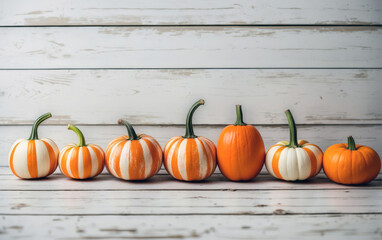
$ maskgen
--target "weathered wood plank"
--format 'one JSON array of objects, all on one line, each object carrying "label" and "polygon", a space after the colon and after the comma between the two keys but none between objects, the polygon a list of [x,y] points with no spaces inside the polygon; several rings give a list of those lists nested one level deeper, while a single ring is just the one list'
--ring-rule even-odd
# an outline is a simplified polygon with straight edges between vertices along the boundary
[{"label": "weathered wood plank", "polygon": [[53,194],[50,190],[44,191],[6,191],[0,192],[0,215],[102,215],[159,215],[163,214],[170,215],[208,215],[262,215],[285,214],[353,214],[367,213],[382,214],[382,192],[378,189],[358,189],[318,191],[314,190],[287,190],[231,191],[163,191],[159,189],[155,191],[109,191],[58,191]]},{"label": "weathered wood plank", "polygon": [[[352,134],[358,144],[366,145],[373,148],[382,156],[382,125],[363,125],[359,126],[349,125],[344,125],[314,126],[304,125],[299,127],[299,138],[304,139],[316,144],[321,147],[323,151],[328,147],[333,144],[341,142],[346,142],[346,137]],[[121,126],[79,126],[85,135],[87,142],[97,144],[106,149],[107,144],[115,137],[126,134],[126,129]],[[0,126],[0,131],[3,135],[0,139],[0,166],[8,165],[7,159],[9,150],[14,141],[20,138],[28,138],[31,130],[31,126]],[[184,135],[184,126],[136,126],[135,128],[138,133],[146,133],[156,138],[163,148],[168,140],[172,137]],[[71,131],[67,130],[66,126],[41,126],[39,129],[39,137],[48,137],[52,139],[56,142],[60,149],[72,142],[77,142],[77,136]],[[289,140],[289,131],[287,126],[256,126],[262,135],[267,149],[280,140]],[[223,126],[195,126],[195,133],[200,136],[204,136],[212,140],[216,143]]]},{"label": "weathered wood plank", "polygon": [[6,27],[0,29],[0,68],[5,69],[32,68],[358,68],[382,68],[382,28],[376,27],[143,27],[68,27],[30,28]]},{"label": "weathered wood plank", "polygon": [[381,234],[380,223],[382,219],[382,215],[364,215],[357,215],[283,216],[239,216],[235,215],[221,216],[134,216],[130,217],[122,216],[2,216],[0,219],[2,239],[27,238],[32,239],[170,239],[174,238],[191,239],[253,239],[254,237],[264,239],[277,239],[281,237],[285,239],[322,239],[323,235],[327,239],[342,239],[345,235],[347,239],[380,239]]},{"label": "weathered wood plank", "polygon": [[298,124],[382,124],[382,108],[377,103],[382,101],[380,91],[382,87],[382,70],[378,69],[221,69],[185,69],[172,70],[19,70],[0,70],[0,124],[31,124],[39,113],[51,111],[54,116],[48,123],[61,124],[73,123],[82,124],[115,124],[118,118],[127,118],[134,124],[184,124],[187,112],[192,103],[203,97],[206,101],[206,105],[199,109],[194,122],[200,124],[226,124],[233,123],[235,119],[234,105],[239,104],[243,105],[246,122],[254,124],[286,124],[284,111],[290,107]]},{"label": "weathered wood plank", "polygon": [[382,188],[381,176],[376,180],[368,184],[357,186],[349,186],[337,184],[332,182],[322,173],[315,177],[307,181],[301,182],[287,182],[276,179],[268,174],[260,174],[254,180],[247,182],[230,182],[220,173],[213,174],[208,180],[201,182],[187,182],[177,181],[167,174],[158,174],[146,181],[138,182],[126,181],[115,178],[109,174],[102,174],[93,179],[80,181],[70,179],[61,174],[54,174],[45,179],[31,180],[23,180],[19,179],[10,173],[9,167],[0,167],[1,172],[6,173],[0,175],[1,184],[0,191],[52,191],[56,192],[61,191],[100,191],[98,192],[107,191],[159,191],[188,191],[247,191],[270,190],[315,190],[319,191],[326,190],[349,190],[353,189],[372,190],[380,191]]},{"label": "weathered wood plank", "polygon": [[[0,175],[4,176],[9,175],[13,175],[11,171],[8,166],[0,166]],[[158,171],[157,175],[168,175],[168,174],[164,166],[162,165],[161,169]],[[327,177],[322,170],[318,175],[315,176],[315,178],[320,179],[327,179]],[[218,178],[220,178],[221,173],[218,166],[213,174]],[[259,175],[269,175],[269,174],[264,166],[260,172]],[[376,177],[373,181],[382,181],[382,173]],[[102,172],[99,174],[104,175],[109,175],[109,173],[105,167]],[[62,175],[62,174],[59,169],[58,170],[54,172],[52,176],[54,175],[58,175],[58,176]]]},{"label": "weathered wood plank", "polygon": [[296,24],[346,24],[359,25],[382,24],[382,3],[377,0],[292,0],[288,1],[278,0],[269,1],[265,0],[230,0],[226,1],[212,0],[197,1],[193,0],[180,1],[168,0],[157,1],[141,0],[110,0],[106,1],[98,0],[94,1],[78,0],[40,0],[31,2],[27,0],[3,0],[0,4],[0,26],[30,26],[47,25],[52,26],[65,25],[239,25]]}]

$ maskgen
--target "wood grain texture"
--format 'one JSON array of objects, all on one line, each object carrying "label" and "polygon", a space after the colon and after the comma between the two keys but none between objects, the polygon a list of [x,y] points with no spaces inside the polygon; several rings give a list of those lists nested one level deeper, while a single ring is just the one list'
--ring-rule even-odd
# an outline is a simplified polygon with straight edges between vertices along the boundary
[{"label": "wood grain texture", "polygon": [[188,0],[184,1],[168,0],[155,1],[143,0],[110,0],[106,1],[98,0],[94,1],[78,0],[39,0],[31,2],[27,0],[3,0],[0,4],[0,26],[37,26],[42,25],[47,26],[74,25],[189,25],[259,25],[276,24],[280,25],[291,24],[329,24],[344,25],[348,24],[357,25],[382,24],[382,3],[377,0],[292,0],[287,1],[279,0],[268,1],[264,0],[230,0],[226,1],[212,0]]},{"label": "wood grain texture", "polygon": [[0,68],[4,69],[37,68],[382,68],[382,28],[378,27],[175,27],[73,27],[23,28],[15,27],[0,28]]},{"label": "wood grain texture", "polygon": [[14,70],[0,70],[0,124],[31,124],[39,114],[50,111],[54,116],[46,122],[50,124],[115,124],[119,118],[125,118],[134,124],[184,124],[188,109],[196,100],[203,98],[207,103],[196,112],[194,120],[195,124],[232,124],[235,120],[235,104],[243,104],[245,122],[253,124],[287,124],[284,112],[288,108],[293,111],[297,124],[382,124],[382,109],[377,103],[382,101],[381,91],[382,87],[382,70],[376,69],[256,69],[218,69],[200,70],[174,69],[172,70]]},{"label": "wood grain texture", "polygon": [[[2,237],[9,239],[14,239],[20,236],[37,239],[181,239],[251,239],[255,236],[259,236],[263,239],[278,239],[282,235],[282,239],[322,239],[323,235],[326,239],[338,239],[344,236],[348,239],[380,239],[381,234],[380,225],[382,215],[370,214],[344,215],[340,215],[277,216],[240,216],[236,215],[218,216],[136,216],[129,217],[125,216],[3,216],[0,220]],[[48,228],[41,228],[41,226],[51,226]]]},{"label": "wood grain texture", "polygon": [[382,110],[380,106],[382,83],[382,2],[377,0],[233,0],[223,1],[213,0],[159,1],[137,0],[76,0],[5,0],[0,2],[0,137],[0,239],[171,239],[175,238],[196,239],[277,239],[380,239],[382,214],[382,175],[367,185],[347,186],[333,183],[322,173],[307,181],[290,183],[276,180],[264,170],[254,180],[247,182],[228,182],[218,170],[207,181],[192,183],[176,181],[163,170],[146,182],[129,182],[116,179],[105,171],[97,178],[85,181],[73,181],[58,172],[47,178],[35,181],[20,180],[11,173],[7,163],[8,149],[16,139],[29,136],[32,121],[40,114],[49,111],[55,116],[40,127],[39,136],[52,138],[61,147],[77,140],[75,134],[64,127],[68,123],[78,123],[88,142],[98,144],[105,149],[111,139],[126,133],[126,128],[114,124],[118,118],[124,118],[136,125],[136,132],[153,135],[163,147],[172,136],[184,134],[184,121],[189,106],[199,98],[205,98],[207,104],[195,114],[195,134],[207,137],[216,142],[223,127],[235,121],[234,104],[243,104],[245,121],[256,125],[263,137],[267,148],[289,135],[283,110],[291,109],[298,124],[300,137],[317,144],[324,150],[332,144],[345,141],[348,135],[353,135],[357,143],[370,146],[382,155]]},{"label": "wood grain texture", "polygon": [[382,214],[382,194],[374,189],[357,189],[317,191],[307,190],[281,190],[235,191],[144,191],[130,191],[126,190],[108,191],[77,191],[73,192],[63,191],[55,191],[53,199],[51,190],[43,191],[9,191],[0,193],[0,215],[81,215],[85,213],[89,215],[195,215],[273,215],[279,212],[286,214],[358,214],[362,213],[377,214]]},{"label": "wood grain texture", "polygon": [[[298,190],[315,190],[319,192],[330,190],[348,190],[355,189],[375,191],[381,191],[382,187],[381,175],[375,180],[368,184],[355,186],[343,185],[332,182],[322,173],[306,181],[296,182],[287,182],[279,180],[264,172],[252,180],[247,182],[230,182],[221,173],[214,173],[211,177],[204,181],[198,182],[186,182],[176,180],[161,169],[161,174],[156,175],[145,181],[127,181],[118,179],[107,173],[102,174],[93,179],[81,181],[70,179],[61,174],[54,174],[46,178],[37,180],[22,180],[13,175],[8,167],[0,167],[0,177],[2,184],[0,187],[0,191],[7,196],[8,192],[15,191],[49,191],[53,192],[66,191],[69,195],[73,191],[97,191],[101,192],[105,191],[109,192],[114,191],[153,191],[153,193],[159,191],[173,191],[177,192],[182,191],[216,191],[220,192],[225,191],[234,191],[287,190],[291,192]],[[189,205],[192,206],[192,201]]]},{"label": "wood grain texture", "polygon": [[[320,146],[324,150],[331,145],[342,142],[346,142],[347,136],[352,135],[357,144],[367,145],[373,148],[382,156],[382,125],[366,125],[362,126],[346,125],[316,126],[304,125],[298,127],[298,134],[300,139],[305,139]],[[114,138],[126,134],[126,128],[122,126],[79,126],[86,139],[87,143],[93,143],[98,145],[105,149],[108,143]],[[8,154],[11,146],[18,138],[28,138],[32,126],[1,126],[0,131],[2,134],[0,141],[0,166],[8,166]],[[144,133],[152,136],[157,139],[163,148],[168,140],[174,136],[182,136],[185,132],[184,126],[135,126],[136,133]],[[76,135],[71,131],[67,130],[66,126],[45,126],[41,125],[39,129],[39,138],[46,137],[53,139],[60,149],[72,142],[77,143],[78,139]],[[289,131],[287,125],[283,126],[256,126],[261,133],[267,149],[281,140],[289,140]],[[224,126],[195,126],[195,134],[199,136],[204,136],[217,143],[218,137]]]}]

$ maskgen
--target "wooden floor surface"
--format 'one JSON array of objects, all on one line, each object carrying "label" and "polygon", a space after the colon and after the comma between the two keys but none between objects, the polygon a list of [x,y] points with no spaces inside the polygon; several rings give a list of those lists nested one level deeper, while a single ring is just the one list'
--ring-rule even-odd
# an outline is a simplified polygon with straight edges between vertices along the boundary
[{"label": "wooden floor surface", "polygon": [[41,114],[51,112],[53,116],[39,128],[39,136],[53,139],[61,149],[70,142],[78,142],[75,134],[67,129],[67,123],[76,124],[83,132],[88,143],[94,143],[105,149],[111,140],[126,133],[126,129],[116,124],[121,117],[133,124],[137,133],[144,133],[156,138],[163,148],[170,137],[184,135],[185,117],[190,106],[198,99],[206,99],[206,104],[198,110],[193,120],[196,135],[206,137],[216,143],[223,128],[235,122],[235,104],[242,104],[245,123],[255,125],[261,134],[267,149],[279,141],[290,138],[284,111],[289,108],[293,113],[297,124],[299,137],[326,149],[331,145],[346,141],[347,136],[352,135],[357,143],[371,147],[382,155],[382,0],[107,0],[0,0],[0,154],[0,240],[15,239],[230,239],[357,239],[382,239],[382,175],[370,184],[359,186],[345,186],[330,182],[323,173],[308,181],[291,183],[276,180],[264,172],[250,182],[229,182],[218,172],[205,182],[187,183],[174,180],[164,170],[146,182],[128,182],[116,179],[105,173],[92,180],[84,181],[71,180],[58,173],[42,180],[21,180],[11,174],[8,165],[9,148],[16,139],[29,136],[33,121]]},{"label": "wooden floor surface", "polygon": [[323,237],[330,239],[382,239],[382,175],[371,183],[359,186],[345,186],[330,182],[323,173],[308,181],[292,183],[280,181],[263,172],[251,182],[228,182],[220,173],[216,173],[205,182],[189,183],[174,180],[162,170],[150,180],[142,182],[127,182],[114,178],[106,172],[91,180],[83,181],[71,180],[58,173],[44,179],[36,180],[21,180],[12,175],[8,167],[0,167],[0,239],[172,239],[176,238],[191,239],[315,239]]}]

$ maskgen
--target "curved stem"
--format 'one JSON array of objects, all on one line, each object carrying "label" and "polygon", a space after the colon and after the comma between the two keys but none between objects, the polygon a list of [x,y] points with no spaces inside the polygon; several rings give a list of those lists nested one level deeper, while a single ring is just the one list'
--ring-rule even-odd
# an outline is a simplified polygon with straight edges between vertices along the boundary
[{"label": "curved stem", "polygon": [[242,109],[241,105],[236,105],[236,114],[237,118],[235,124],[233,125],[238,125],[242,126],[247,125],[247,124],[243,122],[243,116]]},{"label": "curved stem", "polygon": [[118,124],[121,124],[126,126],[128,132],[128,136],[129,136],[128,140],[138,140],[140,139],[137,135],[133,127],[125,120],[119,119],[118,122]]},{"label": "curved stem", "polygon": [[349,136],[348,139],[348,148],[346,148],[350,150],[354,151],[352,150],[357,150],[356,145],[355,147],[355,142],[352,136]]},{"label": "curved stem", "polygon": [[68,129],[73,131],[78,135],[79,141],[78,145],[76,146],[81,147],[86,146],[85,139],[83,133],[75,126],[71,124],[69,124],[68,127]]},{"label": "curved stem", "polygon": [[203,99],[200,99],[200,100],[194,103],[191,107],[188,113],[186,121],[186,129],[185,136],[182,137],[185,138],[195,138],[198,137],[194,134],[192,122],[192,118],[195,111],[200,105],[204,105],[204,103],[205,103]]},{"label": "curved stem", "polygon": [[285,112],[286,116],[287,116],[289,128],[290,130],[290,141],[287,147],[301,147],[298,145],[297,136],[297,130],[295,122],[293,117],[289,109],[286,111]]},{"label": "curved stem", "polygon": [[48,112],[49,113],[46,113],[42,115],[38,118],[35,121],[32,128],[31,134],[28,140],[34,140],[38,139],[38,134],[37,130],[39,125],[44,121],[49,118],[52,117],[52,114]]}]

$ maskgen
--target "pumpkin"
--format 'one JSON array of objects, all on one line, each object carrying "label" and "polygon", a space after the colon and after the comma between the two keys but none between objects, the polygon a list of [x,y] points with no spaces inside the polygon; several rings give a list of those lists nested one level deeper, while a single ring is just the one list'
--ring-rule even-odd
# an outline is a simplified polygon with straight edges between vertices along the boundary
[{"label": "pumpkin", "polygon": [[229,125],[223,129],[219,137],[217,145],[217,155],[218,167],[223,175],[232,181],[249,180],[255,177],[261,170],[263,166],[265,158],[265,150],[262,138],[260,134],[256,128],[243,122],[243,117],[241,105],[236,105],[236,111],[237,119],[234,125]]},{"label": "pumpkin", "polygon": [[216,167],[216,147],[212,141],[204,137],[196,136],[193,131],[192,118],[195,111],[200,105],[204,105],[204,100],[201,99],[192,105],[192,106],[188,113],[186,121],[186,132],[184,136],[177,136],[170,139],[167,143],[164,150],[165,157],[164,164],[167,171],[170,175],[179,180],[190,181],[200,181],[208,178],[214,171]]},{"label": "pumpkin", "polygon": [[83,134],[76,126],[69,124],[67,129],[74,131],[78,135],[79,141],[78,145],[72,143],[64,147],[61,151],[59,157],[59,166],[62,173],[66,176],[70,178],[77,179],[86,179],[94,177],[100,174],[104,167],[104,153],[101,147],[94,144],[86,144],[85,139]]},{"label": "pumpkin", "polygon": [[34,123],[32,129],[29,139],[20,139],[15,142],[12,146],[9,155],[9,163],[11,170],[15,176],[25,179],[33,179],[45,177],[50,175],[56,170],[58,163],[57,164],[58,158],[59,150],[55,142],[50,139],[46,138],[38,139],[38,134],[37,130],[40,124],[44,121],[52,116],[51,113],[46,113],[38,118]]},{"label": "pumpkin", "polygon": [[369,147],[360,145],[356,145],[352,136],[348,136],[348,144],[341,143],[330,146],[324,153],[323,166],[324,171],[328,178],[337,183],[346,184],[361,184],[369,182],[376,178],[380,171],[381,167],[381,161],[376,151]]},{"label": "pumpkin", "polygon": [[155,175],[160,169],[162,165],[163,153],[160,145],[153,137],[143,134],[137,135],[133,127],[125,120],[119,120],[118,123],[126,126],[129,135],[123,135],[112,140],[108,145],[106,151],[106,166],[109,172],[115,177],[126,180],[145,180]]},{"label": "pumpkin", "polygon": [[290,142],[282,141],[271,147],[266,154],[265,164],[267,169],[270,174],[277,178],[289,181],[301,180],[305,180],[314,176],[321,171],[323,154],[321,149],[316,145],[310,143],[304,140],[297,141],[297,129],[292,115],[289,109],[285,112],[287,117],[290,131]]}]

